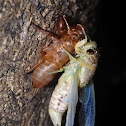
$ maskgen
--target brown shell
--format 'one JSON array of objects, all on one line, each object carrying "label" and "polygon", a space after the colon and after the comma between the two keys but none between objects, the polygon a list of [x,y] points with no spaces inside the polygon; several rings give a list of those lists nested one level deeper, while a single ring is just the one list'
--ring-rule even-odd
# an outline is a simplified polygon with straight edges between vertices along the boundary
[{"label": "brown shell", "polygon": [[56,23],[57,33],[58,31],[59,38],[58,38],[54,36],[50,33],[44,30],[37,28],[38,29],[42,32],[46,34],[50,37],[53,42],[53,43],[48,46],[46,46],[42,49],[41,54],[42,52],[42,57],[41,62],[34,66],[30,71],[34,70],[32,76],[33,87],[37,87],[37,88],[46,86],[47,85],[51,82],[56,74],[46,74],[57,70],[58,70],[69,61],[69,56],[64,52],[63,48],[69,52],[71,55],[74,51],[75,44],[83,38],[83,30],[84,26],[80,25],[76,25],[75,27],[69,27],[69,26],[65,18],[65,15],[62,16],[60,16]]}]

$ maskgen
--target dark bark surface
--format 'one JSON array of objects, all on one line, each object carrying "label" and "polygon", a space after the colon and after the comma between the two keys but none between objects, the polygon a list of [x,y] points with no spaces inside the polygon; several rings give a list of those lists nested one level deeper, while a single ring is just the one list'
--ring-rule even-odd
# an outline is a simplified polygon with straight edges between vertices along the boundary
[{"label": "dark bark surface", "polygon": [[41,56],[40,52],[43,46],[49,43],[50,41],[46,36],[38,31],[32,27],[31,22],[35,22],[35,24],[39,25],[43,29],[50,31],[55,32],[55,23],[58,17],[57,13],[61,14],[65,14],[68,18],[69,23],[75,25],[78,23],[83,24],[88,29],[89,33],[92,31],[95,20],[95,15],[94,10],[98,4],[98,0],[39,0],[1,0],[0,3],[0,125],[9,126],[15,126],[19,125],[24,126],[51,126],[52,124],[48,114],[48,106],[51,95],[56,83],[52,82],[49,86],[40,89],[32,88],[32,82],[30,76],[24,73],[37,62]]}]

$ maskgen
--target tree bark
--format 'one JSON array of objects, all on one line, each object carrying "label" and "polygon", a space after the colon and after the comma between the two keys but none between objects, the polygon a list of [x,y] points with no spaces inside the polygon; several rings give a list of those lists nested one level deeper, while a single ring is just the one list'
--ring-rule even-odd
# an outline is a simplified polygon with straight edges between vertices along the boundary
[{"label": "tree bark", "polygon": [[[90,33],[94,27],[95,15],[94,11],[97,5],[99,0],[40,0],[1,0],[0,3],[0,71],[1,69],[0,76],[0,125],[9,126],[18,126],[16,125],[24,126],[51,126],[52,123],[49,117],[48,110],[48,105],[58,77],[48,86],[44,88],[37,89],[32,87],[32,83],[30,75],[24,73],[37,62],[41,56],[40,52],[43,46],[49,43],[50,41],[46,36],[32,27],[31,22],[33,22],[39,26],[43,29],[50,31],[55,32],[55,23],[58,17],[56,13],[67,15],[69,24],[75,25],[78,23],[82,24],[87,28]],[[71,19],[73,20],[69,20],[69,16]]]}]

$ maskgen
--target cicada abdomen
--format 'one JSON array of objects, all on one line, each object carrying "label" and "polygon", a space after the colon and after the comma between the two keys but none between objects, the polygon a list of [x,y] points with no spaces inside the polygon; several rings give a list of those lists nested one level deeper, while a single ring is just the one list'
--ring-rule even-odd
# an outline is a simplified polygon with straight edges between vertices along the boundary
[{"label": "cicada abdomen", "polygon": [[[77,57],[79,58],[75,58],[66,51],[72,61],[69,65],[64,67],[64,72],[62,76],[60,78],[58,82],[58,84],[53,92],[50,102],[49,107],[49,113],[54,126],[61,126],[62,117],[63,113],[67,110],[66,126],[73,126],[74,122],[74,118],[76,111],[76,107],[78,100],[78,86],[79,88],[83,88],[89,83],[92,78],[97,66],[98,58],[97,46],[95,42],[90,41],[88,43],[86,38],[81,41],[78,42],[75,46],[75,52],[77,53]],[[86,126],[88,126],[87,124]]]},{"label": "cicada abdomen", "polygon": [[[50,83],[52,81],[55,75],[56,74],[51,74],[47,76],[46,74],[57,70],[59,69],[69,61],[69,56],[65,53],[64,49],[70,53],[70,54],[74,52],[74,48],[76,43],[82,39],[84,35],[83,34],[84,26],[78,24],[74,27],[70,27],[67,22],[64,15],[60,17],[56,24],[56,26],[59,36],[59,38],[54,36],[50,33],[44,30],[37,28],[38,29],[49,37],[50,37],[53,42],[53,43],[48,46],[43,47],[42,52],[41,50],[42,56],[42,57],[38,63],[32,68],[28,71],[30,72],[33,70],[34,70],[32,76],[33,87],[43,87]],[[35,25],[34,25],[35,27],[37,26]]]}]

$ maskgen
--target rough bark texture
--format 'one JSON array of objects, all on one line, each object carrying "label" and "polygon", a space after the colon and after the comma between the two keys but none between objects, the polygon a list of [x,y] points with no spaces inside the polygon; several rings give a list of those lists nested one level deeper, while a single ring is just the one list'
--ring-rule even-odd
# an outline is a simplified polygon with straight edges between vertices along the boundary
[{"label": "rough bark texture", "polygon": [[95,19],[94,8],[95,10],[98,0],[1,0],[0,3],[0,72],[0,125],[9,126],[15,126],[19,125],[24,126],[51,126],[52,124],[48,114],[48,106],[50,98],[55,86],[54,82],[49,86],[40,89],[32,88],[32,82],[30,76],[25,74],[26,70],[27,70],[37,62],[41,56],[40,52],[43,46],[49,43],[49,39],[44,35],[32,27],[31,24],[32,20],[34,22],[42,28],[50,31],[55,32],[55,23],[58,17],[56,13],[64,14],[72,19],[68,22],[75,25],[79,22],[87,27],[89,32],[92,30]]}]

